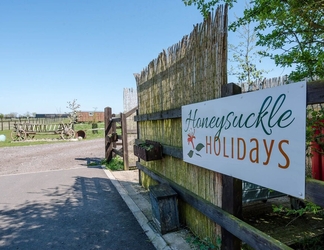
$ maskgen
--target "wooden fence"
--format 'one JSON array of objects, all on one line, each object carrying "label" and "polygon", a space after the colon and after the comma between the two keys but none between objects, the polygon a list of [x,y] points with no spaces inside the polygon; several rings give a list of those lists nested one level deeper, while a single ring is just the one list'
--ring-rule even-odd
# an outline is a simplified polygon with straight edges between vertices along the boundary
[{"label": "wooden fence", "polygon": [[[141,160],[137,165],[140,169],[145,169],[177,184],[186,190],[216,206],[222,207],[222,175],[182,161],[182,151],[180,152],[182,145],[180,110],[181,106],[192,103],[209,100],[221,97],[221,86],[227,85],[227,8],[219,7],[213,16],[207,19],[201,24],[196,25],[190,35],[186,36],[179,42],[160,54],[158,58],[149,63],[148,67],[139,74],[135,75],[137,85],[138,103],[138,115],[139,139],[157,141],[163,144],[163,151],[165,155],[161,161],[145,162]],[[179,202],[180,220],[190,228],[194,233],[202,238],[207,238],[213,242],[217,242],[218,236],[226,234],[218,224],[196,209],[189,202]],[[147,187],[157,184],[156,180],[142,170],[141,177],[142,186]]]},{"label": "wooden fence", "polygon": [[[182,152],[181,106],[189,104],[219,98],[230,95],[241,93],[241,88],[233,84],[227,84],[226,66],[227,58],[227,8],[220,7],[216,9],[215,16],[207,18],[203,23],[196,26],[191,34],[183,38],[181,42],[164,51],[139,74],[135,75],[138,97],[138,115],[134,118],[138,122],[139,132],[139,139],[137,143],[147,140],[159,142],[163,149],[163,159],[154,161],[145,161],[141,160],[135,165],[141,170],[140,179],[141,184],[146,187],[160,183],[167,183],[179,194],[179,200],[180,221],[201,238],[206,238],[216,243],[220,234],[222,238],[222,249],[241,249],[241,240],[255,249],[290,249],[289,247],[241,220],[242,214],[242,181],[184,162]],[[324,207],[324,187],[323,182],[307,178],[306,191],[306,199]],[[307,100],[309,104],[324,102],[323,86],[319,83],[308,85]]]},{"label": "wooden fence", "polygon": [[21,124],[24,123],[31,123],[41,125],[59,123],[61,122],[65,119],[63,118],[24,118],[18,119],[14,118],[8,119],[2,118],[4,119],[0,119],[0,129],[1,131],[6,130],[10,130],[14,128],[14,124],[17,123]]},{"label": "wooden fence", "polygon": [[[107,162],[111,161],[112,157],[116,154],[123,158],[124,166],[124,170],[128,170],[131,168],[137,166],[132,161],[133,156],[132,152],[133,152],[132,148],[133,147],[129,148],[129,137],[132,135],[137,135],[137,129],[128,129],[127,123],[127,119],[132,116],[136,113],[137,107],[134,108],[125,113],[120,113],[118,118],[112,112],[111,107],[106,107],[104,111],[105,129],[105,158]],[[118,131],[122,132],[118,134]]]}]

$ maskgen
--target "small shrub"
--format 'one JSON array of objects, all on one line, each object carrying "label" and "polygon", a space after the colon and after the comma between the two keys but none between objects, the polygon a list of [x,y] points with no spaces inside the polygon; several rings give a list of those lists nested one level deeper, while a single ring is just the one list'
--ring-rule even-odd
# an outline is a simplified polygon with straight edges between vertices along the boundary
[{"label": "small shrub", "polygon": [[94,134],[98,134],[98,128],[97,130],[98,126],[98,123],[94,122],[93,124],[92,122],[92,130],[93,128],[92,133]]},{"label": "small shrub", "polygon": [[103,161],[102,159],[101,164],[106,166],[106,168],[111,170],[114,171],[119,171],[124,169],[123,160],[120,156],[117,156],[113,157],[111,161],[108,164],[105,158]]}]

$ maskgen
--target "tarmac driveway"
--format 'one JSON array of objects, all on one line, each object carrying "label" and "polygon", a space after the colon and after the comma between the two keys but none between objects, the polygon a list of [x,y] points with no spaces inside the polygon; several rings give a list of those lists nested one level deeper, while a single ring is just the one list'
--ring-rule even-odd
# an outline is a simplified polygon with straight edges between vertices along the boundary
[{"label": "tarmac driveway", "polygon": [[[42,165],[38,168],[42,170],[37,171],[37,166],[33,166],[34,172],[0,175],[0,249],[132,249],[155,249],[109,179],[101,168],[95,167],[88,167],[84,164],[79,164],[70,169],[65,167],[60,170],[58,165],[55,170],[45,171]],[[57,162],[42,162],[42,164],[60,164]],[[75,156],[67,154],[70,158]]]}]

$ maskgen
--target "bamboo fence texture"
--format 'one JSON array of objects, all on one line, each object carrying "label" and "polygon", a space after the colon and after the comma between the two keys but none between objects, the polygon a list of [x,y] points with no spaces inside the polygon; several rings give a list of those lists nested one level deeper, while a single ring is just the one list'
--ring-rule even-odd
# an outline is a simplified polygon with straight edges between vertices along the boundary
[{"label": "bamboo fence texture", "polygon": [[[186,36],[178,43],[172,46],[166,51],[161,52],[158,57],[154,60],[139,74],[134,75],[137,83],[138,105],[138,115],[151,114],[157,112],[179,108],[183,105],[219,98],[221,94],[221,86],[227,83],[227,6],[221,6],[202,23],[196,25],[190,35]],[[141,160],[141,164],[153,171],[173,181],[210,202],[221,207],[222,179],[220,174],[184,162],[171,156],[165,156],[162,160],[147,162]],[[139,121],[139,139],[144,140],[153,140],[169,146],[182,147],[181,118],[149,121]],[[180,201],[179,204],[180,220],[199,236],[216,242],[221,233],[220,227],[196,210]],[[142,183],[146,188],[157,183],[142,172]]]}]

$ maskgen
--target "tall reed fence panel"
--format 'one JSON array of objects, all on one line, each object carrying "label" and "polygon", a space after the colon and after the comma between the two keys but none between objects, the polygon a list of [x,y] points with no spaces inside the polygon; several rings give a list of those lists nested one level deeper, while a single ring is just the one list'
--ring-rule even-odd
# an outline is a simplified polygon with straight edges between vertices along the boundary
[{"label": "tall reed fence panel", "polygon": [[[159,54],[158,58],[150,62],[148,66],[139,74],[135,74],[138,98],[138,114],[134,119],[138,121],[139,135],[139,140],[150,140],[160,142],[163,146],[163,152],[169,151],[169,155],[165,155],[162,160],[154,161],[145,161],[141,160],[138,166],[169,180],[211,203],[222,207],[222,175],[191,164],[185,163],[179,150],[182,146],[181,123],[181,106],[192,103],[209,100],[221,97],[221,87],[227,84],[227,7],[220,6],[215,13],[202,23],[195,26],[192,32],[178,43]],[[221,228],[187,203],[179,200],[180,220],[196,234],[215,242],[221,234]],[[142,170],[141,175],[141,181],[145,188],[158,183]]]}]

